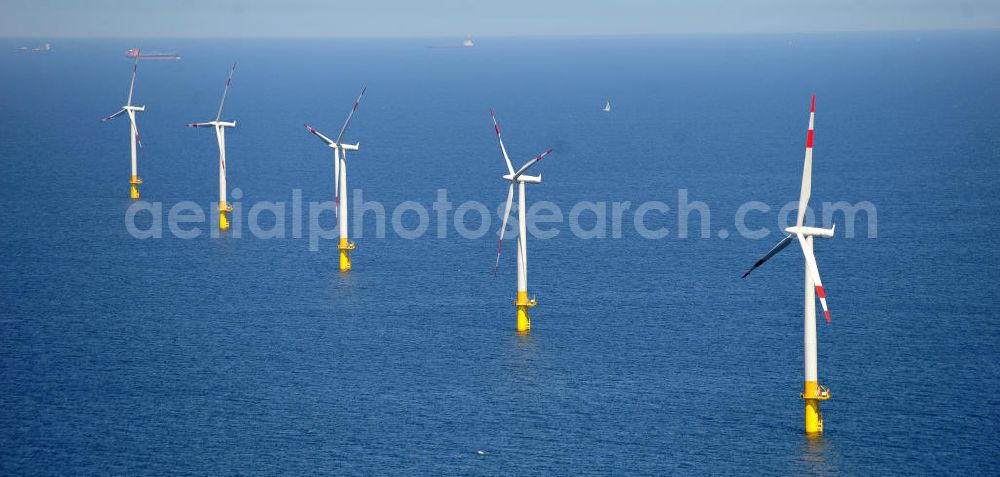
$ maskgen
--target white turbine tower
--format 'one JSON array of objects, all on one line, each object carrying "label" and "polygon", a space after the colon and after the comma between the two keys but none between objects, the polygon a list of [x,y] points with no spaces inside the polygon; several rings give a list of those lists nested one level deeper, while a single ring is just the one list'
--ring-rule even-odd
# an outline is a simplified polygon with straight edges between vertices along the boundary
[{"label": "white turbine tower", "polygon": [[214,127],[216,133],[219,150],[219,222],[220,230],[226,230],[230,227],[228,215],[233,209],[227,202],[226,154],[225,143],[225,128],[236,128],[236,121],[231,122],[221,121],[221,117],[224,105],[233,74],[235,70],[236,64],[234,63],[229,74],[215,120],[201,123],[193,123],[186,125],[189,127]]},{"label": "white turbine tower", "polygon": [[[340,238],[338,248],[340,252],[340,271],[345,272],[351,270],[350,251],[355,249],[356,245],[348,240],[347,186],[346,171],[346,151],[359,151],[359,143],[351,144],[346,144],[342,142],[343,137],[353,116],[357,109],[362,98],[366,91],[366,85],[360,93],[347,117],[343,126],[335,141],[322,134],[307,124],[304,125],[311,133],[318,137],[334,150],[334,169],[335,201],[337,208],[338,226]],[[345,191],[345,197],[341,200],[339,193],[340,189]]]},{"label": "white turbine tower", "polygon": [[818,294],[827,322],[831,321],[826,299],[813,249],[813,237],[833,238],[836,226],[829,229],[804,226],[804,220],[811,192],[812,157],[815,109],[815,94],[812,99],[802,181],[796,225],[785,229],[787,236],[783,239],[743,274],[744,278],[790,244],[796,238],[804,255],[805,266],[804,349],[804,392],[799,396],[805,400],[805,429],[808,434],[815,435],[823,432],[823,424],[819,402],[830,398],[829,389],[818,384],[815,300]]},{"label": "white turbine tower", "polygon": [[516,328],[519,333],[527,333],[530,329],[530,317],[527,309],[537,305],[537,300],[528,298],[527,287],[527,265],[528,259],[526,243],[526,225],[525,184],[541,184],[541,176],[528,176],[524,174],[530,167],[552,152],[552,148],[547,150],[527,162],[515,171],[504,146],[498,124],[492,109],[489,110],[494,124],[500,147],[508,172],[502,178],[510,182],[500,235],[494,274],[499,265],[500,254],[502,250],[503,238],[513,201],[515,185],[518,187],[519,219],[518,218],[519,232],[517,240],[517,298],[515,304],[517,311],[517,317]]},{"label": "white turbine tower", "polygon": [[100,122],[107,122],[123,114],[127,114],[130,120],[131,164],[130,195],[131,199],[139,199],[140,197],[138,186],[143,183],[142,179],[137,176],[137,144],[141,149],[142,146],[139,134],[137,130],[135,112],[144,111],[144,106],[133,106],[132,101],[137,69],[138,56],[133,65],[133,66],[133,71],[126,105],[117,112],[100,120]]}]

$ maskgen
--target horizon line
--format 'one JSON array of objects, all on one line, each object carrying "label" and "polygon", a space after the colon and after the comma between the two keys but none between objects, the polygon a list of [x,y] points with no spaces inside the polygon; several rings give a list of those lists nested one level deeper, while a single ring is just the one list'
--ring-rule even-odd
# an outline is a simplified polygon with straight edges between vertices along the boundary
[{"label": "horizon line", "polygon": [[626,33],[522,34],[492,34],[420,35],[361,35],[329,36],[307,35],[298,36],[292,35],[271,35],[253,36],[231,35],[205,36],[18,36],[7,36],[0,33],[0,40],[41,40],[48,39],[71,40],[154,40],[158,39],[173,40],[350,40],[405,40],[477,38],[498,39],[539,38],[615,38],[718,36],[766,36],[799,35],[865,34],[891,33],[895,34],[916,33],[1000,33],[1000,26],[984,28],[938,28],[902,29],[815,30],[761,31],[712,31],[688,32]]}]

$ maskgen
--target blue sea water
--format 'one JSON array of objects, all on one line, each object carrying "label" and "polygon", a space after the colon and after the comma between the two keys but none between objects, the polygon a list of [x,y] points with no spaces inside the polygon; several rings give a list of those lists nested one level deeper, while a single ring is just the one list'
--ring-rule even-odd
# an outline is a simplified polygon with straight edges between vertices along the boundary
[{"label": "blue sea water", "polygon": [[[14,53],[11,40],[0,42],[0,471],[8,475],[261,474],[283,472],[323,474],[994,474],[1000,464],[1000,388],[997,230],[1000,225],[1000,33],[980,32],[630,38],[480,39],[472,49],[429,49],[425,40],[62,41],[51,54]],[[649,215],[648,225],[672,230],[662,241],[641,238],[626,212],[621,238],[580,239],[563,219],[555,239],[531,239],[529,289],[539,300],[528,337],[514,334],[514,247],[507,247],[497,278],[492,277],[498,218],[483,238],[438,237],[435,211],[426,235],[411,241],[390,231],[379,239],[369,214],[349,274],[339,274],[334,240],[310,252],[307,239],[210,236],[137,240],[126,231],[128,161],[126,120],[97,124],[125,100],[130,65],[122,52],[131,47],[180,51],[182,61],[140,63],[136,94],[143,143],[139,166],[144,199],[170,206],[189,199],[207,207],[217,196],[217,150],[212,132],[182,125],[212,119],[230,62],[239,61],[224,116],[239,122],[227,135],[230,186],[241,189],[244,211],[257,201],[289,201],[297,188],[306,202],[332,199],[331,153],[302,128],[303,121],[334,135],[362,84],[370,87],[347,137],[363,148],[350,156],[350,186],[391,211],[407,200],[430,206],[442,188],[455,205],[475,199],[494,211],[507,194],[488,108],[496,108],[514,162],[520,163],[551,146],[556,152],[538,166],[545,183],[527,188],[529,202],[550,201],[567,213],[577,202],[664,201],[672,212]],[[869,201],[877,207],[876,238],[862,214],[851,239],[837,214],[838,237],[815,244],[833,319],[818,326],[820,382],[831,387],[822,439],[807,440],[802,429],[802,259],[793,246],[743,281],[739,275],[779,239],[777,209],[798,198],[809,96],[818,94],[812,204]],[[679,190],[711,207],[711,237],[679,237],[677,211]],[[749,216],[751,225],[772,230],[764,240],[740,237],[732,223],[738,207],[754,199],[772,208]]]}]

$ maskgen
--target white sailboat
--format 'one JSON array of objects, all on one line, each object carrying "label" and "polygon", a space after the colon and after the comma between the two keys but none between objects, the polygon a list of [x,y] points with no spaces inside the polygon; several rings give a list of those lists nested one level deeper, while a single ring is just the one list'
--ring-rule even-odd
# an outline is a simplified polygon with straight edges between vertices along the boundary
[{"label": "white sailboat", "polygon": [[606,104],[603,109],[604,112],[611,112],[611,106],[610,101],[607,101]]}]

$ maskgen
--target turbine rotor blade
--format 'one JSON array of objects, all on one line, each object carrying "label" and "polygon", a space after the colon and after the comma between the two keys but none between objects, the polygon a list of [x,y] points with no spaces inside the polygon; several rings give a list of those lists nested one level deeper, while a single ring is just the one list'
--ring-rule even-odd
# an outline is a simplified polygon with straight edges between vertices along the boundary
[{"label": "turbine rotor blade", "polygon": [[326,144],[331,145],[335,144],[331,139],[320,133],[314,128],[313,128],[307,124],[303,125],[314,135],[318,137],[326,143]]},{"label": "turbine rotor blade", "polygon": [[553,152],[553,149],[550,148],[544,152],[529,161],[522,166],[513,176],[512,180],[515,180],[525,172],[533,165],[549,154]]},{"label": "turbine rotor blade", "polygon": [[514,192],[515,183],[511,182],[503,216],[502,225],[500,232],[499,243],[497,253],[497,257],[494,270],[494,278],[496,275],[499,264],[499,261],[502,249],[503,239],[511,209]]},{"label": "turbine rotor blade", "polygon": [[360,102],[367,89],[367,86],[364,86],[361,92],[355,102],[337,138],[336,142],[338,145],[341,144],[342,139],[353,116],[353,115],[358,108]]},{"label": "turbine rotor blade", "polygon": [[126,112],[126,109],[122,109],[117,112],[111,115],[105,117],[99,120],[99,122],[106,122],[116,118],[120,116]]},{"label": "turbine rotor blade", "polygon": [[498,139],[501,151],[507,167],[510,174],[514,174],[514,170],[504,145],[501,135],[499,126],[492,108],[490,108],[490,114],[495,127],[495,129]]},{"label": "turbine rotor blade", "polygon": [[234,63],[229,73],[220,104],[216,119],[216,122],[220,120],[226,98],[231,84],[231,80],[236,67],[236,63]]},{"label": "turbine rotor blade", "polygon": [[341,179],[341,161],[343,160],[340,156],[341,152],[338,148],[335,152],[335,216],[339,217],[339,190]]},{"label": "turbine rotor blade", "polygon": [[766,254],[761,258],[749,269],[740,278],[745,278],[753,271],[761,266],[771,258],[789,245],[794,237],[793,235],[787,235]]},{"label": "turbine rotor blade", "polygon": [[812,157],[813,148],[815,105],[815,94],[812,99],[806,146],[802,180],[797,218],[797,225],[802,227],[811,193]]},{"label": "turbine rotor blade", "polygon": [[132,105],[132,100],[135,81],[137,69],[137,65],[139,58],[139,54],[140,52],[137,48],[135,59],[133,66],[133,71],[131,80],[130,85],[128,98],[127,103],[128,107]]},{"label": "turbine rotor blade", "polygon": [[137,143],[140,149],[143,148],[139,132],[138,131],[137,126],[133,120],[131,123],[132,134],[133,133],[134,135]]},{"label": "turbine rotor blade", "polygon": [[816,291],[822,306],[825,316],[827,322],[830,323],[830,314],[827,307],[826,298],[813,250],[810,244],[802,234],[797,234],[798,239],[802,249],[807,264],[807,268],[812,277]]}]

